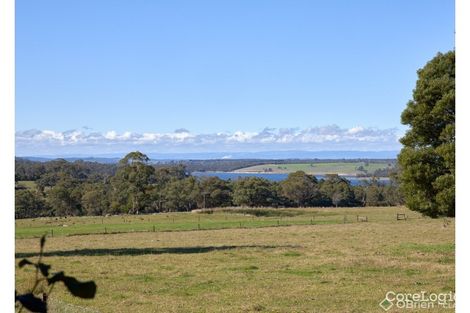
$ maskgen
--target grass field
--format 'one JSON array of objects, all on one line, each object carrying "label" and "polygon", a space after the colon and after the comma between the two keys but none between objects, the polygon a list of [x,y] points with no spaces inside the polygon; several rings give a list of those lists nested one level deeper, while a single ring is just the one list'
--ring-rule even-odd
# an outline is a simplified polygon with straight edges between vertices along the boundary
[{"label": "grass field", "polygon": [[[22,238],[41,237],[44,233],[55,237],[59,236],[135,232],[182,231],[216,229],[250,228],[297,225],[326,224],[334,224],[355,222],[358,215],[367,215],[370,221],[383,221],[393,219],[395,213],[383,214],[388,210],[383,208],[372,209],[366,208],[283,209],[273,209],[227,208],[213,210],[214,214],[178,213],[166,213],[143,215],[121,215],[101,217],[53,217],[16,220],[15,238]],[[420,216],[412,211],[407,213],[412,219]],[[398,212],[404,211],[404,208],[394,210]]]},{"label": "grass field", "polygon": [[[96,217],[68,218],[69,226],[63,227],[65,219],[17,220],[16,260],[27,257],[35,260],[39,246],[38,238],[20,238],[39,235],[50,227],[57,227],[53,237],[48,237],[44,262],[53,265],[52,270],[61,270],[82,280],[94,279],[99,287],[94,300],[82,300],[70,297],[61,285],[54,290],[49,301],[51,312],[382,312],[378,305],[387,291],[414,292],[454,292],[454,220],[424,218],[401,207],[384,208],[341,208],[288,210],[278,213],[261,209],[247,212],[244,208],[235,215],[222,210],[209,214],[176,213],[142,216],[115,217],[100,218]],[[66,236],[75,232],[94,231],[94,225],[120,225],[122,231],[140,230],[139,232]],[[32,284],[33,271],[16,268],[16,288],[22,291]],[[196,224],[217,228],[230,227],[225,229],[203,230],[188,230]],[[301,223],[306,224],[281,227],[266,227],[269,220],[282,225]],[[408,214],[409,220],[396,221],[396,212]],[[356,215],[367,216],[370,222],[356,222]],[[152,224],[169,231],[149,231]],[[448,312],[452,310],[436,309],[431,312]],[[315,224],[309,225],[313,215]],[[400,312],[392,308],[389,312]],[[242,228],[237,225],[242,220]]]},{"label": "grass field", "polygon": [[236,170],[235,172],[257,173],[261,172],[284,173],[289,173],[297,171],[303,171],[309,174],[317,174],[315,175],[330,174],[357,175],[364,172],[357,169],[362,166],[364,170],[371,174],[378,169],[389,168],[388,163],[376,163],[354,162],[329,162],[327,163],[309,163],[287,164],[267,164],[252,166]]}]

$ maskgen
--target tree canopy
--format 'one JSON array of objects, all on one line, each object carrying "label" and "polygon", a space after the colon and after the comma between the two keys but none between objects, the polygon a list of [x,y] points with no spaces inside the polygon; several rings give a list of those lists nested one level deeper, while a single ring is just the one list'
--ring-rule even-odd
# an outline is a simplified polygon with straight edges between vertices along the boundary
[{"label": "tree canopy", "polygon": [[413,99],[409,101],[406,108],[403,112],[401,118],[402,123],[411,127],[400,141],[404,146],[399,155],[398,159],[401,169],[400,178],[401,186],[405,199],[406,205],[411,209],[432,217],[455,215],[455,52],[451,51],[444,54],[440,53],[425,65],[422,69],[418,70],[418,79],[413,94]]},{"label": "tree canopy", "polygon": [[315,176],[309,175],[302,171],[296,171],[296,172],[289,174],[287,179],[281,182],[281,191],[282,195],[290,200],[298,206],[303,207],[310,205],[315,205],[321,201],[321,195],[319,189],[318,182]]}]

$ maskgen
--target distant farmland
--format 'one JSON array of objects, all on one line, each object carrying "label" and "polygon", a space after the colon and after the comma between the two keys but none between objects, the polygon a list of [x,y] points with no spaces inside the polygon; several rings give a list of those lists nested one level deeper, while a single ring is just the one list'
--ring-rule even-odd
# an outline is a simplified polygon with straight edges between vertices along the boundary
[{"label": "distant farmland", "polygon": [[297,171],[303,171],[309,174],[314,174],[318,175],[327,174],[362,175],[368,174],[372,175],[375,171],[383,169],[391,169],[394,165],[386,162],[380,163],[376,162],[372,163],[366,162],[313,162],[311,163],[304,163],[290,164],[286,163],[282,164],[264,164],[247,167],[235,170],[235,172],[254,173],[289,173]]}]

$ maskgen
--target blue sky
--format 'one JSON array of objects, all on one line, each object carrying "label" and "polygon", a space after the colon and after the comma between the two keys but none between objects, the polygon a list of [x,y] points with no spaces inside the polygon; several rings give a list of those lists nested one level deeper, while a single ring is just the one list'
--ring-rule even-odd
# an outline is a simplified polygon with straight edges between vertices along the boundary
[{"label": "blue sky", "polygon": [[16,110],[17,154],[47,154],[83,151],[106,151],[129,150],[140,144],[148,150],[162,151],[288,149],[320,150],[354,148],[361,150],[387,150],[400,148],[396,140],[405,129],[400,123],[400,114],[409,99],[416,80],[416,71],[439,51],[444,52],[454,48],[454,2],[449,0],[377,1],[143,1],[49,1],[16,1]]}]

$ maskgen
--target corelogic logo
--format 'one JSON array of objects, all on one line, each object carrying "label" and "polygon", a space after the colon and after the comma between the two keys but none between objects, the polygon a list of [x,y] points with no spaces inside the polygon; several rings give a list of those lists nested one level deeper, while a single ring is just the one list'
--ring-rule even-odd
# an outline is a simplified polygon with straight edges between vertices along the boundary
[{"label": "corelogic logo", "polygon": [[451,309],[455,309],[455,295],[452,291],[445,293],[429,293],[425,291],[422,291],[418,293],[401,293],[392,291],[386,292],[385,298],[378,304],[384,311],[388,311],[393,307],[400,309],[410,309],[414,310],[421,309],[431,309],[436,308]]},{"label": "corelogic logo", "polygon": [[392,306],[393,308],[393,303],[386,298],[382,300],[379,304],[380,307],[386,311],[388,311]]}]

